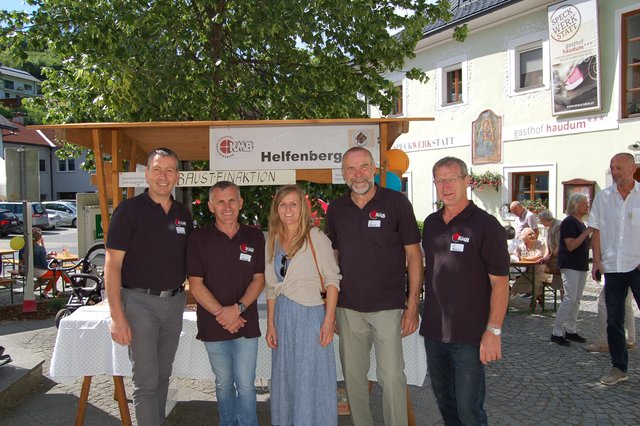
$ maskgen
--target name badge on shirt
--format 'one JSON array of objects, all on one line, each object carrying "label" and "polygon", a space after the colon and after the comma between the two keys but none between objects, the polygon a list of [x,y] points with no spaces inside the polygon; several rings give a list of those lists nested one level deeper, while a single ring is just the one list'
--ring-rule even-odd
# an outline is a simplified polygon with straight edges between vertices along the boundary
[{"label": "name badge on shirt", "polygon": [[450,251],[459,252],[463,252],[464,250],[464,245],[459,243],[451,243],[450,247]]},{"label": "name badge on shirt", "polygon": [[381,221],[379,220],[369,220],[368,223],[368,227],[373,228],[377,228],[381,227]]},{"label": "name badge on shirt", "polygon": [[186,230],[185,227],[180,226],[176,226],[176,233],[179,234],[186,234]]},{"label": "name badge on shirt", "polygon": [[250,262],[251,260],[251,255],[244,253],[240,253],[240,255],[239,260],[247,262]]}]

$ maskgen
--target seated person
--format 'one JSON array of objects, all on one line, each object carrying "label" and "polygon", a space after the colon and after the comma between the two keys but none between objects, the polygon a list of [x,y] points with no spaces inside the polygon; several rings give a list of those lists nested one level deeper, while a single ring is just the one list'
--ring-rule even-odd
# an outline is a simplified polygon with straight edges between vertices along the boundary
[{"label": "seated person", "polygon": [[[540,262],[543,258],[546,249],[544,243],[536,238],[535,232],[530,228],[524,228],[521,234],[521,242],[516,249],[516,255],[517,261]],[[536,295],[542,295],[542,284],[547,278],[547,274],[544,273],[545,266],[541,263],[538,263],[531,267],[535,268],[535,291]],[[531,290],[531,282],[522,276],[517,279],[512,288],[512,292],[530,294]]]},{"label": "seated person", "polygon": [[516,232],[514,227],[510,225],[504,226],[507,239],[507,246],[511,261],[517,261],[518,259],[516,254],[516,250],[521,241],[515,237]]},{"label": "seated person", "polygon": [[[39,228],[33,228],[32,232],[33,244],[33,256],[34,278],[47,279],[59,278],[62,277],[65,282],[72,284],[68,277],[64,274],[56,272],[54,276],[54,271],[48,269],[48,259],[54,258],[57,253],[55,251],[47,252],[44,246],[44,242],[42,232]],[[46,287],[42,292],[42,296],[46,297],[53,287],[53,282],[50,280]],[[21,268],[24,264],[23,254],[24,250],[20,250],[19,256]]]}]

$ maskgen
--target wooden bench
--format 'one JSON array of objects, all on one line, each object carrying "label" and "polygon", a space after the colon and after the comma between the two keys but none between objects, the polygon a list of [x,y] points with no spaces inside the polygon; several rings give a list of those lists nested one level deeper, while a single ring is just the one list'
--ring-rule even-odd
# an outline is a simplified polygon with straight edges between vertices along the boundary
[{"label": "wooden bench", "polygon": [[10,295],[11,305],[15,304],[14,303],[14,290],[13,286],[18,282],[13,278],[11,277],[0,277],[0,287],[7,287],[9,291]]}]

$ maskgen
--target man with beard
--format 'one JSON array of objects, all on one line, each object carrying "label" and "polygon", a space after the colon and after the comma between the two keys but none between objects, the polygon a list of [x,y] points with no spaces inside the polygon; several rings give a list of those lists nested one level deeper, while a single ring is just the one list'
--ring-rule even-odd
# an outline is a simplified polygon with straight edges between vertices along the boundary
[{"label": "man with beard", "polygon": [[388,425],[407,425],[406,380],[401,338],[411,334],[417,330],[419,295],[423,277],[422,254],[419,246],[420,236],[411,204],[403,194],[374,185],[375,165],[370,151],[360,147],[354,147],[346,151],[342,159],[342,174],[351,191],[330,203],[326,219],[326,230],[338,255],[339,266],[343,277],[336,315],[337,328],[340,334],[339,348],[352,419],[356,426],[373,424],[370,410],[367,375],[372,343],[375,348],[378,380],[383,390],[383,409],[384,423]]}]

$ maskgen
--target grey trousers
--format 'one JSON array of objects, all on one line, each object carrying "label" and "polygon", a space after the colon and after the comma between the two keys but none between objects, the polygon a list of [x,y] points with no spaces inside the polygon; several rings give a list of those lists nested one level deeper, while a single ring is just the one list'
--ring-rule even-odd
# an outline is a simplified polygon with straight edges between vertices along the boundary
[{"label": "grey trousers", "polygon": [[183,292],[171,297],[163,298],[123,288],[121,292],[125,315],[132,331],[132,342],[129,348],[129,356],[132,366],[134,388],[133,397],[133,404],[137,424],[141,426],[154,426],[163,424],[166,416],[165,409],[170,377],[182,327],[182,318],[187,295]]}]

